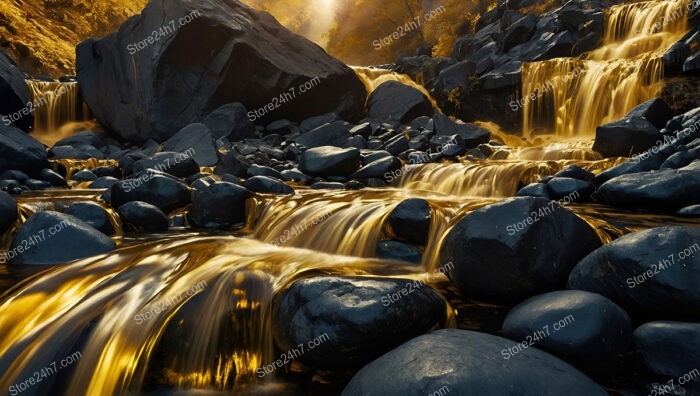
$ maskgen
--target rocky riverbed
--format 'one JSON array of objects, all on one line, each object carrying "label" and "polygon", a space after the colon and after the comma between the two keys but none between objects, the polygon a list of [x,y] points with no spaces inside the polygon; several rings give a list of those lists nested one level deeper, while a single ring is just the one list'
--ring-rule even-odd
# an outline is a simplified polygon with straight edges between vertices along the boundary
[{"label": "rocky riverbed", "polygon": [[[616,119],[599,123],[594,135],[548,136],[538,131],[518,131],[522,112],[502,112],[522,88],[522,63],[586,54],[600,46],[615,1],[553,3],[545,12],[533,11],[534,2],[507,2],[482,15],[471,34],[457,39],[453,58],[403,57],[390,67],[424,82],[425,87],[384,69],[352,69],[265,14],[237,2],[155,0],[112,34],[77,46],[77,76],[62,79],[78,87],[97,125],[44,145],[32,127],[34,109],[25,77],[10,57],[0,52],[0,114],[0,177],[0,387],[14,394],[189,394],[198,392],[255,394],[606,395],[700,395],[700,108],[694,100],[662,93],[633,103]],[[661,56],[668,75],[694,87],[697,19],[692,2],[680,2],[688,32]],[[649,1],[624,15],[646,24],[675,10]],[[148,42],[149,33],[173,20],[173,32]]]}]

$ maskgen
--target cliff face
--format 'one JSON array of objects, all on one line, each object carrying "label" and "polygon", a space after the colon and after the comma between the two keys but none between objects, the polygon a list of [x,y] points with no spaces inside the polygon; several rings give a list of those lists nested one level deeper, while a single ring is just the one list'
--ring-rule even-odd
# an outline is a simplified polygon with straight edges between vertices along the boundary
[{"label": "cliff face", "polygon": [[0,4],[0,45],[17,62],[20,69],[31,75],[49,75],[55,77],[63,75],[71,75],[75,73],[75,46],[80,42],[90,37],[101,37],[114,30],[129,17],[138,13],[146,4],[147,0],[118,0],[104,1],[82,0],[2,0]]}]

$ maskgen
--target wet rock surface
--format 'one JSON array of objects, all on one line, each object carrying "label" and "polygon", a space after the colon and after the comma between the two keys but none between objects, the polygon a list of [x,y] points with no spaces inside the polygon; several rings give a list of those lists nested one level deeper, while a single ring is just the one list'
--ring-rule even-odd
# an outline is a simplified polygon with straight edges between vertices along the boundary
[{"label": "wet rock surface", "polygon": [[50,211],[43,211],[33,215],[23,223],[14,236],[10,249],[7,255],[11,264],[63,264],[75,260],[96,255],[107,253],[115,249],[116,245],[111,239],[88,224],[77,218],[66,214]]},{"label": "wet rock surface", "polygon": [[458,222],[446,236],[440,252],[441,262],[455,262],[449,276],[465,295],[480,299],[493,300],[516,300],[550,290],[563,289],[570,270],[587,254],[601,246],[601,242],[593,229],[584,221],[569,211],[555,203],[542,198],[520,197],[487,206],[471,213]]},{"label": "wet rock surface", "polygon": [[292,349],[301,343],[316,339],[319,335],[327,334],[326,340],[299,358],[306,364],[324,368],[349,368],[363,365],[391,349],[416,336],[426,332],[445,318],[445,300],[428,285],[420,285],[409,279],[390,279],[351,277],[317,277],[296,282],[278,296],[273,306],[273,334],[278,347],[284,351]]},{"label": "wet rock surface", "polygon": [[360,370],[343,391],[342,395],[375,394],[397,395],[414,394],[427,394],[446,389],[455,394],[507,394],[516,389],[519,395],[563,394],[580,395],[606,395],[605,390],[575,368],[553,356],[533,348],[526,349],[516,357],[505,361],[500,352],[514,345],[512,341],[488,334],[456,329],[443,329],[415,338],[377,359]]},{"label": "wet rock surface", "polygon": [[700,247],[698,243],[700,236],[700,229],[695,227],[658,227],[628,234],[592,252],[580,261],[572,271],[568,281],[568,288],[588,291],[600,294],[612,300],[630,313],[639,313],[657,318],[682,317],[697,317],[699,313],[697,307],[700,302],[700,278],[696,276],[700,262]]}]

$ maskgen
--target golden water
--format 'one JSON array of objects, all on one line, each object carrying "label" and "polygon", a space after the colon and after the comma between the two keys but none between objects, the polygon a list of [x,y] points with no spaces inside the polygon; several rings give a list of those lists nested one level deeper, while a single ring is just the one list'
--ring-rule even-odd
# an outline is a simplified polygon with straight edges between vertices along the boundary
[{"label": "golden water", "polygon": [[[270,332],[270,304],[275,294],[296,279],[324,274],[419,278],[440,266],[439,248],[450,227],[471,211],[515,194],[519,186],[553,174],[569,164],[576,164],[597,173],[619,163],[622,159],[605,159],[591,150],[591,139],[561,139],[584,130],[571,127],[557,138],[541,137],[525,140],[504,134],[496,124],[478,123],[509,146],[507,159],[420,165],[401,169],[403,174],[388,188],[353,191],[322,191],[300,188],[291,196],[257,195],[247,203],[247,226],[234,233],[214,232],[200,233],[174,229],[159,235],[130,235],[117,228],[118,250],[109,254],[25,274],[26,268],[0,265],[0,287],[8,287],[6,278],[14,274],[22,280],[0,296],[0,390],[26,380],[47,365],[80,350],[82,359],[30,389],[26,394],[85,395],[143,394],[144,389],[206,393],[292,393],[278,378],[257,379],[255,370],[278,359]],[[684,27],[677,25],[669,35],[642,39],[628,37],[629,30],[647,26],[653,18],[644,15],[666,15],[668,8],[651,1],[624,8],[614,8],[608,19],[606,46],[585,60],[561,60],[532,69],[533,78],[545,79],[581,64],[593,70],[600,61],[599,84],[586,87],[609,86],[611,80],[623,84],[619,93],[610,93],[609,104],[618,112],[645,96],[635,93],[630,78],[656,72],[640,70],[626,75],[612,57],[625,55],[630,68],[640,59],[653,59],[652,53]],[[428,245],[424,247],[422,266],[374,259],[377,240],[394,238],[386,218],[404,198],[425,198],[431,204],[432,220]],[[606,243],[625,233],[659,225],[686,224],[695,221],[670,216],[614,210],[603,206],[570,204],[569,208],[591,224]],[[74,201],[97,201],[101,191],[65,190],[26,194],[18,199],[22,220],[37,211],[57,209]],[[415,87],[430,98],[429,92],[406,76],[380,69],[354,68],[369,92],[385,81],[396,80]],[[111,164],[107,162],[59,160],[52,165],[71,173],[83,168]],[[553,101],[565,106],[580,99],[567,93],[585,84],[579,79]],[[136,320],[166,301],[175,303],[147,320]],[[454,327],[456,312],[448,306],[448,320],[441,326]],[[445,277],[430,279],[438,290],[448,285]],[[61,124],[59,111],[52,111],[53,125]],[[318,382],[335,380],[316,372]],[[114,224],[119,225],[118,214],[108,211]],[[291,370],[298,372],[306,369],[295,363]],[[0,248],[8,247],[10,240],[4,239]],[[601,118],[603,110],[591,110]],[[535,110],[546,116],[544,107]],[[608,76],[610,70],[622,77]]]},{"label": "golden water", "polygon": [[352,69],[365,86],[368,96],[378,87],[382,84],[389,81],[397,81],[414,88],[418,90],[430,100],[434,108],[440,111],[440,109],[435,99],[430,94],[424,86],[418,83],[405,74],[398,73],[390,70],[378,68],[364,67],[352,67]]},{"label": "golden water", "polygon": [[77,82],[49,82],[34,80],[27,80],[33,105],[34,115],[34,126],[31,134],[38,140],[50,147],[57,141],[73,133],[83,130],[90,129],[97,124],[91,123],[83,123],[89,114],[87,107],[79,97],[79,87]]},{"label": "golden water", "polygon": [[[607,13],[603,46],[580,58],[560,58],[539,62],[522,64],[523,125],[523,131],[526,136],[532,136],[533,130],[542,129],[562,137],[592,136],[597,126],[621,118],[635,106],[658,95],[663,85],[663,53],[687,32],[688,0],[653,0],[614,6]],[[534,93],[535,101],[527,97]]]}]

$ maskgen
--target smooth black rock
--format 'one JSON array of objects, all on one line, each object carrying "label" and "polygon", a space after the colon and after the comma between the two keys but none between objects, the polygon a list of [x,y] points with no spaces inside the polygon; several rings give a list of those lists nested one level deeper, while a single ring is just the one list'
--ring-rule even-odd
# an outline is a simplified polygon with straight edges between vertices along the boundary
[{"label": "smooth black rock", "polygon": [[[27,173],[31,175],[35,175],[48,166],[47,155],[45,147],[38,141],[23,131],[11,125],[7,125],[3,122],[0,122],[0,171],[11,170],[19,170]],[[2,55],[0,52],[0,63],[2,63]],[[0,84],[2,80],[0,76]]]},{"label": "smooth black rock", "polygon": [[567,204],[571,202],[588,201],[590,197],[595,191],[595,187],[592,183],[582,180],[565,177],[555,177],[547,183],[547,188],[551,199],[556,200],[562,200],[562,203]]},{"label": "smooth black rock", "polygon": [[166,231],[169,227],[169,221],[166,215],[157,207],[148,203],[139,201],[131,201],[119,207],[118,212],[123,222],[139,230],[143,230],[149,232],[159,232]]},{"label": "smooth black rock", "polygon": [[360,164],[360,151],[354,148],[346,148],[344,149],[331,146],[323,146],[321,147],[313,148],[306,151],[301,157],[299,164],[299,169],[306,174],[314,177],[319,176],[323,177],[332,176],[348,176],[358,169]]},{"label": "smooth black rock", "polygon": [[674,210],[691,205],[700,204],[700,169],[687,170],[683,168],[678,170],[672,169],[635,173],[622,175],[609,180],[600,186],[598,190],[599,201],[615,206],[619,206],[627,208],[654,208],[664,210]]},{"label": "smooth black rock", "polygon": [[62,139],[55,143],[54,146],[69,146],[77,148],[81,146],[88,145],[93,147],[97,149],[102,148],[105,144],[101,136],[94,132],[90,131],[82,131],[73,134]]},{"label": "smooth black rock", "polygon": [[81,150],[70,146],[53,146],[48,152],[48,157],[52,159],[89,159],[93,157],[92,155]]},{"label": "smooth black rock", "polygon": [[251,177],[258,176],[265,176],[280,179],[282,178],[280,172],[272,168],[255,164],[252,164],[247,170],[247,176]]},{"label": "smooth black rock", "polygon": [[115,183],[119,182],[119,180],[113,177],[109,176],[104,176],[106,177],[102,177],[98,178],[91,183],[88,188],[92,189],[96,189],[111,188]]},{"label": "smooth black rock", "polygon": [[[367,93],[363,85],[351,68],[331,57],[319,46],[285,29],[270,14],[252,9],[240,2],[221,2],[213,0],[149,2],[141,13],[127,20],[117,32],[98,40],[88,39],[76,48],[77,77],[85,100],[101,125],[125,139],[143,142],[150,138],[163,141],[194,120],[198,120],[220,106],[239,101],[248,109],[248,117],[264,123],[284,118],[296,121],[327,112],[336,112],[346,119],[361,118]],[[176,33],[151,45],[135,46],[163,26],[164,21],[178,21],[184,18],[192,21],[176,29]],[[296,87],[296,97],[281,106],[274,107],[273,99],[291,88]],[[298,87],[305,84],[309,89],[302,95]]]},{"label": "smooth black rock", "polygon": [[393,156],[389,152],[382,150],[361,150],[361,162],[363,166],[365,166],[379,159]]},{"label": "smooth black rock", "polygon": [[200,166],[215,166],[218,161],[218,152],[214,136],[210,130],[206,125],[199,123],[195,123],[186,126],[173,136],[163,143],[163,149],[170,152],[183,153],[190,153],[193,160]]},{"label": "smooth black rock", "polygon": [[387,81],[378,86],[369,97],[367,102],[367,106],[370,119],[382,122],[386,120],[395,120],[404,123],[408,122],[420,116],[432,116],[435,112],[429,99],[421,92],[417,89],[401,83],[397,81]]},{"label": "smooth black rock", "polygon": [[443,298],[428,285],[405,279],[322,276],[297,281],[277,296],[273,302],[272,323],[273,336],[279,348],[286,351],[326,334],[326,341],[298,357],[301,362],[320,368],[353,368],[365,364],[406,341],[429,330],[444,320],[446,304]]},{"label": "smooth black rock", "polygon": [[[584,290],[600,294],[610,299],[632,314],[637,313],[659,318],[667,318],[671,315],[696,316],[700,314],[697,308],[700,304],[700,277],[696,276],[700,269],[700,228],[690,227],[658,227],[628,234],[596,250],[584,258],[571,272],[568,283],[570,289]],[[681,260],[680,255],[686,253],[690,256]]]},{"label": "smooth black rock", "polygon": [[385,240],[377,242],[377,257],[382,259],[397,260],[420,264],[422,261],[422,252],[415,246],[404,242],[391,240]]},{"label": "smooth black rock", "polygon": [[685,217],[700,217],[700,205],[694,205],[686,207],[685,207],[678,210],[677,214],[680,216]]},{"label": "smooth black rock", "polygon": [[671,154],[664,151],[659,151],[656,153],[652,153],[644,158],[637,156],[632,159],[617,166],[608,169],[595,176],[592,182],[596,185],[599,186],[614,178],[622,175],[643,172],[653,170],[657,170]]},{"label": "smooth black rock", "polygon": [[191,201],[190,190],[186,184],[174,178],[155,172],[146,172],[140,177],[126,180],[116,183],[111,186],[111,206],[117,208],[131,201],[142,201],[156,206],[166,214],[183,207],[187,206]]},{"label": "smooth black rock", "polygon": [[54,187],[49,182],[42,180],[32,179],[28,179],[22,184],[32,190],[42,190]]},{"label": "smooth black rock", "polygon": [[438,114],[433,117],[435,124],[435,131],[437,135],[448,136],[458,134],[464,141],[464,148],[472,148],[476,147],[480,144],[488,143],[491,137],[491,133],[487,130],[472,124],[458,123],[453,121],[446,116],[441,114]]},{"label": "smooth black rock", "polygon": [[245,106],[240,103],[235,102],[222,105],[203,118],[201,123],[207,126],[215,139],[226,138],[232,141],[239,141],[248,138],[253,137],[255,133],[255,126],[249,119]]},{"label": "smooth black rock", "polygon": [[[503,331],[506,336],[516,341],[534,342],[534,346],[568,360],[581,361],[612,358],[627,351],[631,345],[631,338],[633,329],[630,317],[624,310],[608,299],[598,294],[576,290],[565,290],[552,292],[532,297],[518,305],[509,312],[503,324]],[[536,335],[538,340],[532,340]]]},{"label": "smooth black rock", "polygon": [[0,235],[4,234],[15,222],[18,218],[18,207],[16,202],[8,193],[4,191],[0,191]]},{"label": "smooth black rock", "polygon": [[77,172],[71,176],[71,180],[79,182],[82,182],[93,181],[97,179],[97,176],[95,174],[88,170],[82,170]]},{"label": "smooth black rock", "polygon": [[337,114],[332,112],[307,118],[302,121],[299,126],[300,130],[304,132],[310,131],[326,124],[340,122],[344,120]]},{"label": "smooth black rock", "polygon": [[221,230],[226,230],[244,223],[246,219],[245,203],[247,199],[253,196],[251,192],[245,188],[229,182],[220,182],[209,186],[206,190],[195,192],[192,204],[188,213],[188,219],[194,225],[200,227]]},{"label": "smooth black rock", "polygon": [[548,187],[547,189],[547,184],[543,183],[532,183],[519,190],[516,194],[517,197],[536,197],[543,198],[548,200],[550,199],[549,192]]},{"label": "smooth black rock", "polygon": [[133,165],[132,172],[135,174],[141,173],[149,169],[167,173],[177,177],[184,178],[197,173],[200,171],[199,164],[190,156],[194,153],[164,152],[156,154],[149,158],[136,161]]},{"label": "smooth black rock", "polygon": [[291,181],[299,183],[304,183],[311,179],[311,177],[307,175],[295,168],[291,169],[285,170],[281,172],[280,171],[281,179],[285,181]]},{"label": "smooth black rock", "polygon": [[649,121],[640,117],[626,117],[619,120],[603,125],[597,127],[595,141],[592,149],[607,157],[629,157],[642,152],[651,148],[662,138],[657,127],[656,127]]},{"label": "smooth black rock", "polygon": [[24,131],[28,131],[32,128],[34,116],[31,112],[32,108],[28,107],[27,104],[32,98],[30,94],[29,89],[22,72],[17,65],[4,51],[0,49],[0,114],[2,118],[1,124],[5,125],[11,122]]},{"label": "smooth black rock", "polygon": [[674,154],[670,156],[667,160],[662,163],[658,170],[669,169],[677,169],[682,168],[688,165],[698,158],[697,151],[696,153],[694,149],[690,151],[681,151]]},{"label": "smooth black rock", "polygon": [[212,177],[209,176],[205,177],[199,178],[193,181],[190,185],[191,188],[197,190],[202,191],[206,189],[211,185],[217,182],[217,180]]},{"label": "smooth black rock", "polygon": [[260,193],[281,194],[287,195],[290,194],[294,194],[294,189],[280,180],[266,176],[254,176],[245,181],[243,185],[246,188],[252,191]]},{"label": "smooth black rock", "polygon": [[70,215],[51,211],[34,213],[19,229],[15,235],[8,256],[11,264],[63,264],[75,260],[111,252],[117,245],[107,236],[88,224]]},{"label": "smooth black rock", "polygon": [[350,133],[348,127],[342,122],[339,121],[322,125],[294,139],[295,143],[302,145],[308,148],[313,148],[325,146],[345,147],[347,141],[350,137]]},{"label": "smooth black rock", "polygon": [[117,178],[122,178],[123,176],[122,172],[120,167],[116,166],[102,166],[100,167],[96,167],[89,170],[99,178],[100,177],[109,176]]},{"label": "smooth black rock", "polygon": [[642,103],[631,110],[627,115],[627,117],[638,117],[643,118],[649,121],[658,129],[662,129],[666,124],[674,115],[673,111],[663,99],[659,98],[655,98]]},{"label": "smooth black rock", "polygon": [[402,164],[398,158],[391,156],[383,157],[372,162],[364,166],[354,173],[352,174],[352,178],[356,179],[385,178],[385,174],[395,171],[401,168]]},{"label": "smooth black rock", "polygon": [[73,216],[83,221],[106,235],[111,235],[115,233],[115,230],[111,221],[110,222],[110,217],[106,210],[97,203],[88,201],[86,202],[79,202],[71,204],[67,209],[65,213]]},{"label": "smooth black rock", "polygon": [[563,288],[570,270],[587,254],[601,246],[601,242],[595,231],[586,222],[558,204],[541,198],[517,197],[484,207],[469,214],[456,224],[448,234],[443,242],[440,254],[440,262],[454,262],[454,267],[449,271],[449,276],[466,296],[497,301],[515,301],[540,293]]},{"label": "smooth black rock", "polygon": [[43,169],[40,173],[41,178],[45,181],[49,182],[52,186],[57,187],[66,187],[67,183],[64,177],[54,171],[50,169]]},{"label": "smooth black rock", "polygon": [[230,174],[239,177],[247,177],[247,170],[252,164],[242,155],[238,152],[236,148],[232,148],[232,149],[223,154],[220,162],[215,169],[215,174],[218,175]]},{"label": "smooth black rock", "polygon": [[570,164],[565,167],[554,175],[554,177],[564,177],[576,179],[590,182],[594,177],[593,173],[584,169],[579,166],[574,164]]},{"label": "smooth black rock", "polygon": [[362,368],[352,379],[343,391],[342,396],[369,395],[433,395],[437,392],[442,395],[508,395],[531,396],[554,395],[589,396],[607,396],[607,391],[576,369],[558,358],[535,348],[522,349],[518,355],[505,360],[501,353],[518,345],[507,339],[479,332],[455,329],[442,329],[414,338]]},{"label": "smooth black rock", "polygon": [[285,135],[292,134],[298,132],[298,126],[294,123],[288,120],[283,119],[281,120],[274,121],[266,126],[266,135]]},{"label": "smooth black rock", "polygon": [[420,245],[426,245],[429,235],[431,220],[431,209],[429,204],[426,200],[418,198],[403,200],[389,215],[388,221],[395,235],[400,238]]},{"label": "smooth black rock", "polygon": [[[693,381],[700,382],[700,377],[697,370],[700,359],[700,323],[665,321],[646,322],[634,331],[634,339],[637,349],[640,353],[645,364],[648,368],[657,374],[671,376],[677,379],[687,374]],[[683,379],[688,382],[688,377]]]},{"label": "smooth black rock", "polygon": [[10,170],[0,173],[0,180],[9,180],[7,179],[18,181],[16,182],[22,183],[30,178],[27,174],[21,171],[15,170]]}]

